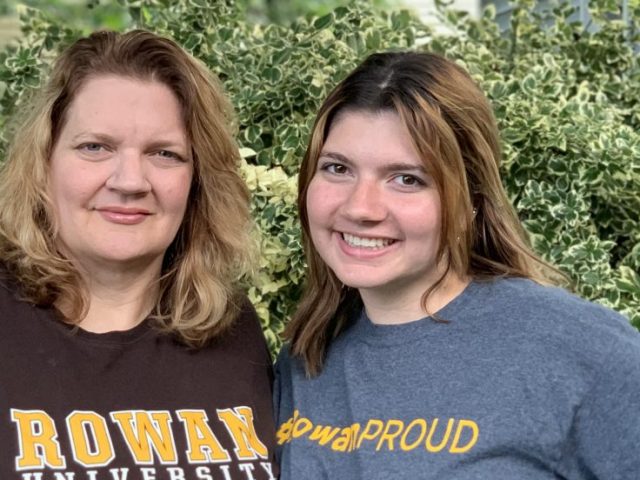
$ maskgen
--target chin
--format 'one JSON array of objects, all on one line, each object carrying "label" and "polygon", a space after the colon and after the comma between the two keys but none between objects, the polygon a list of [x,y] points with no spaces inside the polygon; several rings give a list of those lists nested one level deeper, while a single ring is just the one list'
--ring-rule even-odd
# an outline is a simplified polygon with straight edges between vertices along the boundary
[{"label": "chin", "polygon": [[98,253],[96,257],[101,259],[105,263],[107,262],[115,264],[137,264],[152,263],[158,256],[158,252],[136,251],[121,251],[113,250],[111,251]]},{"label": "chin", "polygon": [[338,279],[346,286],[351,288],[360,289],[373,289],[377,288],[384,287],[386,283],[385,281],[372,279],[371,277],[362,277],[358,278],[342,276],[338,276]]}]

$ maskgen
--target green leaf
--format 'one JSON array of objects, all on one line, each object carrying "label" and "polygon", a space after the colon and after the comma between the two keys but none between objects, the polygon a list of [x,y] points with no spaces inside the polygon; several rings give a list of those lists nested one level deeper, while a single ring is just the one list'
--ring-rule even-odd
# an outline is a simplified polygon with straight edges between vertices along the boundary
[{"label": "green leaf", "polygon": [[316,19],[313,24],[314,28],[321,30],[326,28],[333,23],[333,14],[330,13],[321,17]]}]

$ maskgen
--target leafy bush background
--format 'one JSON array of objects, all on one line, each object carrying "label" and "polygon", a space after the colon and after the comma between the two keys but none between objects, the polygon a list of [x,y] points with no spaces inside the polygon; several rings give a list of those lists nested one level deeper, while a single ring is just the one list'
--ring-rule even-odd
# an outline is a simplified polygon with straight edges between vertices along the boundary
[{"label": "leafy bush background", "polygon": [[[253,209],[262,256],[259,271],[247,284],[249,294],[259,313],[269,342],[274,351],[279,345],[278,335],[294,308],[301,289],[304,267],[295,208],[296,173],[317,107],[335,83],[369,53],[380,50],[417,48],[437,51],[465,65],[491,98],[501,127],[505,157],[502,167],[505,185],[539,253],[569,274],[578,294],[619,310],[640,328],[640,72],[637,48],[640,37],[635,25],[614,20],[621,10],[615,0],[592,0],[593,29],[569,21],[571,9],[561,6],[536,14],[532,0],[517,0],[511,16],[511,31],[500,33],[490,7],[478,21],[462,13],[440,10],[446,28],[429,28],[405,11],[386,13],[372,9],[369,2],[359,1],[324,16],[300,18],[287,25],[253,23],[232,1],[184,0],[118,0],[127,9],[134,24],[173,37],[219,75],[238,111],[238,136],[245,159],[243,170],[253,195]],[[5,151],[14,116],[20,113],[31,89],[38,87],[53,55],[82,33],[33,9],[22,12],[23,39],[0,54],[0,82],[4,82],[0,104],[0,159]],[[633,2],[630,18],[640,18],[639,2]]]}]

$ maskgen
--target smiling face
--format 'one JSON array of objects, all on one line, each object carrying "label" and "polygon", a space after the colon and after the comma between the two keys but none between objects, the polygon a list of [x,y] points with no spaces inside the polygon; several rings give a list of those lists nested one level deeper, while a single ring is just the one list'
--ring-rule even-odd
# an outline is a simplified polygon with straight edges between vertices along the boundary
[{"label": "smiling face", "polygon": [[322,149],[314,176],[309,184],[306,201],[310,235],[317,252],[340,280],[346,285],[359,289],[365,303],[374,296],[381,298],[407,298],[419,305],[421,296],[440,276],[443,270],[437,259],[441,222],[440,196],[398,115],[390,111],[376,113],[357,111],[346,111],[335,119]]},{"label": "smiling face", "polygon": [[182,222],[187,205],[193,172],[190,148],[178,100],[168,87],[160,83],[110,75],[90,78],[81,88],[68,108],[66,119],[50,158],[49,190],[58,231],[57,241],[63,252],[86,269],[117,265],[153,265],[160,269],[164,253],[173,240]]}]

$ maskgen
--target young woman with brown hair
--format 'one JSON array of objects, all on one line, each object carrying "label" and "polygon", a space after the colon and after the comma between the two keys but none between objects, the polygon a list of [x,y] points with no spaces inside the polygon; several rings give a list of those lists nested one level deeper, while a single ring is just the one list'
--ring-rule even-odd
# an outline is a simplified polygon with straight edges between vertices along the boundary
[{"label": "young woman with brown hair", "polygon": [[277,365],[276,402],[282,479],[521,479],[629,479],[640,473],[640,461],[633,450],[640,439],[640,416],[636,415],[640,378],[640,336],[620,315],[549,285],[559,275],[530,250],[521,225],[501,185],[499,136],[489,103],[467,73],[453,62],[429,53],[383,53],[370,56],[333,90],[319,111],[300,174],[298,203],[308,264],[308,282],[298,310],[285,332],[288,342]]}]

